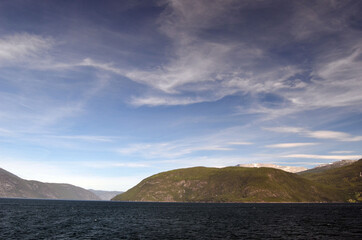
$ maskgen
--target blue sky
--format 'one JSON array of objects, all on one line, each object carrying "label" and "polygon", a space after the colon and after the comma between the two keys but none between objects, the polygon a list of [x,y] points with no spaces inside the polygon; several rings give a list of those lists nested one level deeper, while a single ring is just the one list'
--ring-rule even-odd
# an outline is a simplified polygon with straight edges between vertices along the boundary
[{"label": "blue sky", "polygon": [[339,160],[361,158],[362,128],[362,1],[230,1],[187,1],[15,1],[0,2],[0,167],[24,178],[50,182],[65,182],[88,188],[111,190],[127,190],[149,175],[176,168],[198,166],[220,167],[246,163],[273,163],[281,165],[310,167]]}]

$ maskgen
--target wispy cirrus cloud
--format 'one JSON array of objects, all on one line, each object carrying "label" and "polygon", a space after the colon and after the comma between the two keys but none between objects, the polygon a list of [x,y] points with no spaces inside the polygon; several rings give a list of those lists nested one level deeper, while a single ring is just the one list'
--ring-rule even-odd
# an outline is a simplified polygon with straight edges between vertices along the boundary
[{"label": "wispy cirrus cloud", "polygon": [[[176,3],[172,1],[166,1],[166,12],[159,17],[159,31],[172,41],[169,60],[162,64],[149,69],[125,69],[109,63],[103,63],[89,58],[84,60],[80,65],[92,67],[126,77],[131,80],[149,87],[150,89],[147,93],[131,97],[130,103],[137,106],[186,105],[203,102],[212,102],[234,94],[259,93],[276,89],[298,89],[304,86],[303,82],[291,84],[287,82],[289,78],[300,72],[299,68],[294,66],[281,64],[266,68],[259,65],[269,56],[265,56],[262,49],[247,41],[217,41],[200,36],[201,31],[219,24],[214,20],[217,16],[226,21],[235,21],[236,11],[231,18],[226,14],[239,4],[233,1],[223,3],[215,1],[211,6],[206,8],[206,3],[187,1]],[[199,24],[192,23],[197,18]]]},{"label": "wispy cirrus cloud", "polygon": [[[39,35],[24,33],[17,33],[0,38],[0,67],[3,74],[0,85],[0,114],[1,118],[0,123],[10,129],[18,131],[25,131],[51,125],[67,118],[77,116],[84,112],[87,102],[108,86],[109,80],[105,75],[97,74],[85,82],[69,72],[84,65],[64,62],[61,53],[54,54],[55,48],[58,44],[55,39]],[[65,96],[64,100],[59,96]],[[73,82],[68,80],[73,78]]]},{"label": "wispy cirrus cloud", "polygon": [[[333,17],[340,21],[333,21],[333,27],[329,26],[331,16],[327,13],[341,6],[329,2],[323,5],[312,6],[305,2],[301,3],[291,2],[282,7],[292,7],[294,10],[290,17],[294,21],[281,24],[278,19],[270,19],[275,22],[266,33],[283,32],[285,40],[281,43],[279,38],[273,35],[268,35],[268,43],[263,42],[263,37],[253,32],[253,38],[234,36],[226,41],[207,37],[207,30],[217,30],[223,24],[234,24],[247,31],[244,22],[248,20],[247,15],[239,15],[250,10],[256,10],[260,7],[269,7],[271,3],[264,2],[257,4],[249,2],[228,1],[224,2],[184,1],[180,2],[164,1],[165,10],[158,20],[159,32],[170,40],[166,61],[149,68],[123,68],[113,64],[87,58],[78,65],[92,67],[122,76],[148,87],[145,92],[131,96],[128,103],[135,106],[174,106],[217,101],[227,96],[249,94],[254,103],[249,108],[242,104],[239,109],[243,113],[260,113],[272,118],[295,114],[308,110],[329,107],[344,107],[349,106],[355,109],[362,100],[357,92],[361,87],[361,47],[356,33],[349,31],[350,26],[346,22],[349,17],[357,13],[347,3],[344,11]],[[298,63],[285,64],[283,57],[276,59],[269,49],[278,48],[283,44],[286,49],[296,44],[302,44],[310,37],[317,39],[327,34],[342,35],[347,32],[345,42],[349,43],[334,51],[321,49],[308,67]],[[258,94],[272,94],[281,99],[271,104],[258,98]],[[316,41],[317,48],[320,43]]]},{"label": "wispy cirrus cloud", "polygon": [[196,152],[203,151],[228,151],[233,150],[232,148],[216,145],[200,144],[196,146],[192,144],[173,142],[166,142],[162,143],[144,143],[132,144],[127,147],[117,149],[117,152],[123,155],[130,155],[141,156],[147,158],[176,158],[191,154]]},{"label": "wispy cirrus cloud", "polygon": [[112,72],[116,74],[123,75],[125,74],[125,71],[114,66],[110,63],[104,63],[98,62],[90,58],[86,58],[84,59],[78,63],[74,64],[77,66],[84,66],[97,68],[103,70]]},{"label": "wispy cirrus cloud", "polygon": [[211,97],[208,101],[206,98],[200,97],[189,97],[161,96],[145,96],[141,97],[137,96],[139,97],[132,97],[129,103],[135,106],[151,106],[149,107],[158,106],[171,106],[186,105],[204,102],[213,101],[216,99],[212,98]]},{"label": "wispy cirrus cloud", "polygon": [[[242,44],[235,44],[228,42],[215,44],[196,35],[215,24],[215,19],[234,22],[231,8],[250,9],[256,6],[249,2],[244,4],[231,1],[221,4],[215,1],[211,6],[187,1],[180,3],[169,1],[167,7],[168,13],[162,16],[160,28],[174,43],[176,56],[170,63],[154,71],[137,71],[128,76],[132,79],[155,79],[153,87],[168,93],[179,93],[185,90],[197,91],[197,83],[203,82],[205,90],[212,91],[211,99],[218,100],[223,97],[230,95],[249,92],[254,93],[267,92],[275,94],[285,99],[285,105],[272,110],[261,101],[259,111],[273,116],[285,115],[316,108],[327,107],[354,106],[362,101],[356,91],[361,88],[361,74],[360,47],[355,37],[351,37],[351,42],[346,55],[343,51],[329,52],[323,52],[318,56],[319,64],[315,64],[312,69],[304,69],[297,66],[286,66],[282,64],[267,65],[268,71],[264,72],[258,67],[261,60],[265,63],[268,58],[268,49],[255,44],[251,45],[245,38]],[[333,23],[333,28],[328,24],[330,17],[326,13],[336,8],[335,4],[329,3],[324,6],[314,6],[313,11],[308,3],[294,3],[295,12],[293,24],[290,29],[282,25],[294,38],[289,41],[302,41],[310,36],[315,36],[330,33],[341,33],[347,27],[346,20],[349,15],[355,14],[353,8],[341,13],[340,20]],[[153,98],[139,98],[133,103],[153,106],[165,104],[168,102],[157,100]],[[294,76],[306,70],[312,70],[311,81],[306,81]],[[230,52],[236,52],[240,55],[249,57],[247,62],[242,58],[235,60]],[[191,104],[201,100],[184,101],[178,96],[174,102],[183,105],[187,102]],[[235,68],[226,58],[238,61],[242,70]],[[199,24],[192,22],[197,18]],[[268,39],[273,43],[273,37]],[[200,62],[205,65],[199,67]],[[210,97],[203,100],[210,101]],[[205,92],[200,91],[204,97]],[[207,72],[202,71],[207,68]]]},{"label": "wispy cirrus cloud", "polygon": [[[7,125],[9,129],[20,131],[26,131],[32,129],[37,129],[51,125],[67,118],[77,116],[83,113],[87,102],[99,91],[104,87],[99,87],[98,81],[95,81],[94,85],[97,89],[90,88],[84,89],[82,94],[66,101],[59,101],[58,99],[52,98],[51,93],[41,91],[48,86],[38,82],[36,83],[39,88],[35,89],[27,89],[23,90],[21,86],[18,93],[1,92],[0,99],[0,114],[2,117],[1,122]],[[14,86],[18,88],[17,84],[21,85],[21,83],[15,83]],[[15,126],[11,127],[15,122],[19,123]],[[62,88],[60,92],[65,91]]]},{"label": "wispy cirrus cloud", "polygon": [[264,127],[263,129],[270,131],[284,133],[300,133],[306,131],[302,128],[296,127]]},{"label": "wispy cirrus cloud", "polygon": [[362,141],[362,136],[354,136],[350,134],[342,132],[332,131],[311,131],[306,133],[308,137],[316,138],[321,139],[335,139],[337,140],[350,142],[357,141]]},{"label": "wispy cirrus cloud", "polygon": [[29,60],[33,60],[33,58],[39,57],[44,54],[44,52],[53,46],[54,41],[50,38],[46,38],[41,36],[25,33],[16,33],[18,34],[8,35],[0,38],[0,64],[3,64],[11,62],[19,62]]},{"label": "wispy cirrus cloud", "polygon": [[353,159],[360,159],[362,156],[362,155],[320,155],[302,154],[292,154],[288,155],[285,155],[281,157],[290,158],[302,158],[319,159],[323,159],[336,160]]},{"label": "wispy cirrus cloud", "polygon": [[311,131],[303,128],[289,127],[270,127],[268,128],[264,128],[265,130],[283,133],[292,133],[301,135],[307,137],[319,139],[332,139],[340,141],[351,142],[358,141],[362,141],[362,136],[354,136],[350,134],[344,132],[334,131]]},{"label": "wispy cirrus cloud", "polygon": [[329,153],[336,154],[346,154],[353,153],[356,151],[332,151]]},{"label": "wispy cirrus cloud", "polygon": [[119,153],[123,155],[134,156],[142,156],[146,158],[167,159],[185,158],[201,152],[231,152],[240,148],[243,148],[254,144],[250,141],[245,141],[246,137],[240,137],[243,128],[227,128],[201,136],[183,138],[181,139],[165,141],[165,142],[134,143],[116,150]]},{"label": "wispy cirrus cloud", "polygon": [[101,136],[83,135],[70,135],[66,136],[62,135],[64,136],[50,136],[48,137],[54,138],[70,140],[79,140],[83,141],[98,142],[112,142],[115,138],[116,137],[105,136]]},{"label": "wispy cirrus cloud", "polygon": [[280,144],[276,144],[266,145],[266,147],[271,148],[288,148],[301,147],[317,145],[320,143],[278,143]]},{"label": "wispy cirrus cloud", "polygon": [[234,141],[236,142],[229,142],[226,144],[233,145],[251,145],[254,143],[250,142],[246,142],[236,141],[238,142]]}]

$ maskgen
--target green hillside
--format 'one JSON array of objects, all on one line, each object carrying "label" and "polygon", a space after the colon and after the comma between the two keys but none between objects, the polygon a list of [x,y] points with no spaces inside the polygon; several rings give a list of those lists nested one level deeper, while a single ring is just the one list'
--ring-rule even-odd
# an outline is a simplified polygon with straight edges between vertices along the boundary
[{"label": "green hillside", "polygon": [[58,199],[81,200],[101,200],[96,195],[91,192],[87,190],[73,185],[67,184],[49,183],[45,183],[37,181],[26,180],[19,177],[5,170],[0,168],[0,198],[28,198],[51,199]]},{"label": "green hillside", "polygon": [[328,164],[324,164],[326,165],[319,166],[296,173],[300,175],[308,173],[316,173],[323,172],[330,169],[339,168],[345,166],[347,166],[356,162],[358,160],[340,160],[342,161],[338,161]]},{"label": "green hillside", "polygon": [[216,168],[196,167],[194,168],[180,169],[157,174],[145,179],[128,191],[113,198],[113,200],[126,201],[142,201],[195,202],[318,202],[341,201],[344,200],[339,193],[333,189],[311,181],[296,174],[285,172],[281,170],[269,168],[248,168],[238,167]]},{"label": "green hillside", "polygon": [[320,172],[308,172],[300,174],[301,176],[313,181],[332,187],[336,188],[344,194],[344,200],[352,202],[357,201],[362,202],[362,177],[360,176],[362,172],[362,159],[358,160],[358,161],[346,166],[342,166],[337,168],[330,169]]}]

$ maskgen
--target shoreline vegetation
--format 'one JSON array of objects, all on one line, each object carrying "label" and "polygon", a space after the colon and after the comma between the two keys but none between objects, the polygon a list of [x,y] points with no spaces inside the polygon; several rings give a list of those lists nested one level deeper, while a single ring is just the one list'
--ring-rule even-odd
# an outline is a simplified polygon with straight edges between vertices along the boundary
[{"label": "shoreline vegetation", "polygon": [[362,193],[362,177],[359,176],[362,169],[362,158],[360,160],[346,164],[342,161],[333,167],[320,167],[321,169],[310,171],[306,171],[299,173],[289,173],[281,170],[269,168],[251,168],[237,167],[215,168],[198,167],[173,170],[156,174],[145,179],[136,186],[112,199],[114,201],[151,202],[180,202],[233,203],[353,203],[362,202],[361,191]]}]

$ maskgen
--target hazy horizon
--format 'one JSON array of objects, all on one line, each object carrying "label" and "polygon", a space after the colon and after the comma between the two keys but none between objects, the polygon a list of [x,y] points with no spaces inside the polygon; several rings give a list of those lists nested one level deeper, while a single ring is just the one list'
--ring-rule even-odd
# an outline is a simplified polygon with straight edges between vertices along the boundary
[{"label": "hazy horizon", "polygon": [[2,25],[0,32],[0,167],[23,178],[47,182],[68,183],[89,189],[124,191],[135,185],[144,178],[163,171],[194,166],[221,167],[252,163],[267,163],[289,166],[311,167],[340,160],[362,158],[362,11],[362,0],[278,1],[188,0],[130,1],[33,1],[15,0],[0,2],[0,18]]}]

